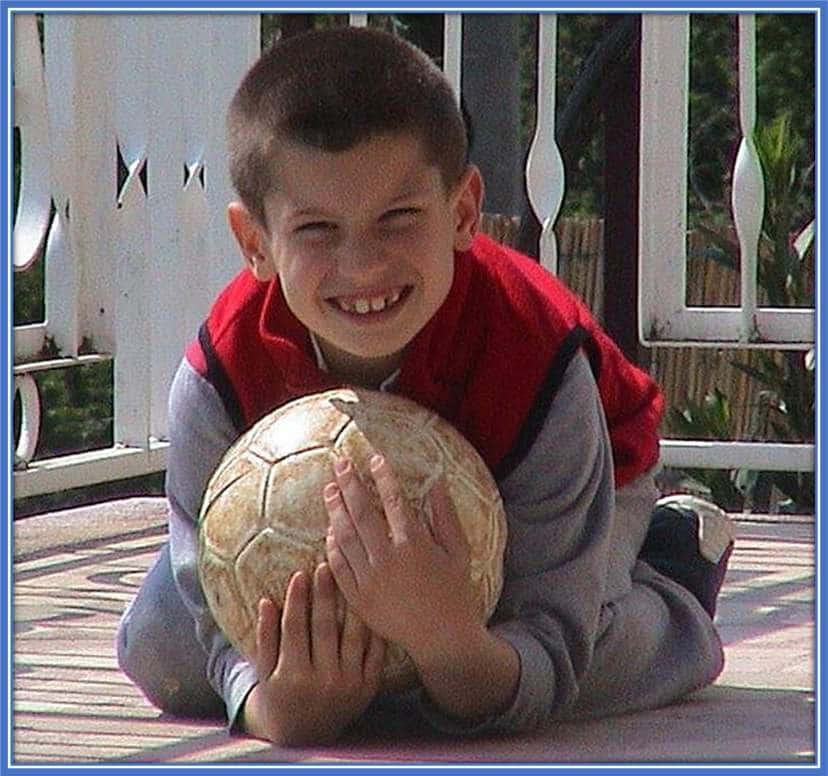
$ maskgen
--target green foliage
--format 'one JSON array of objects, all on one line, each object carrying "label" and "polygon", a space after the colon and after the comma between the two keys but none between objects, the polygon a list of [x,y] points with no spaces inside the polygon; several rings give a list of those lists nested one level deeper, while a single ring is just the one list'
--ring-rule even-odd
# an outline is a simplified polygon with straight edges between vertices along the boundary
[{"label": "green foliage", "polygon": [[756,133],[756,146],[765,177],[766,199],[762,236],[767,247],[759,267],[761,285],[767,293],[772,306],[799,306],[812,304],[812,299],[806,294],[804,264],[813,243],[796,250],[790,240],[791,229],[802,224],[802,209],[812,204],[807,194],[807,186],[813,170],[813,164],[804,164],[803,159],[805,145],[801,138],[792,132],[790,114],[784,113],[764,130]]},{"label": "green foliage", "polygon": [[41,454],[47,456],[107,447],[113,445],[112,376],[112,362],[60,370],[51,374],[45,373],[37,380],[45,411],[42,419],[45,444],[41,446]]},{"label": "green foliage", "polygon": [[[558,18],[558,52],[556,94],[557,110],[559,117],[566,100],[576,86],[582,68],[606,32],[606,17],[599,14],[561,14]],[[562,213],[569,216],[581,215],[587,217],[604,213],[604,147],[603,124],[599,123],[589,138],[585,138],[578,156],[566,172],[567,178]]]},{"label": "green foliage", "polygon": [[[808,281],[807,262],[812,258],[814,221],[808,220],[814,203],[807,193],[815,165],[805,159],[805,143],[793,132],[790,114],[786,112],[756,131],[754,140],[765,182],[765,208],[759,247],[758,282],[767,297],[767,303],[773,307],[807,307],[813,305],[813,292]],[[710,241],[705,256],[735,270],[739,268],[739,247],[735,236],[721,226],[709,226],[700,222],[695,227]],[[792,229],[800,230],[792,240]]]},{"label": "green foliage", "polygon": [[731,407],[729,399],[716,387],[713,392],[707,394],[701,404],[689,400],[685,409],[679,410],[673,407],[669,413],[671,424],[677,431],[687,438],[696,439],[718,439],[727,438],[731,429]]},{"label": "green foliage", "polygon": [[[761,352],[757,354],[758,366],[754,367],[734,361],[733,366],[744,372],[760,387],[753,410],[753,439],[813,443],[815,432],[815,386],[813,366],[808,364],[808,355],[795,351],[784,351],[775,358],[773,353]],[[742,475],[745,481],[745,492],[748,499],[758,500],[756,494],[767,493],[773,488],[785,495],[788,509],[799,511],[812,511],[814,506],[814,476],[812,472],[756,472]]]},{"label": "green foliage", "polygon": [[[815,22],[816,16],[812,13],[780,13],[776,14],[758,14],[756,18],[757,58],[757,114],[763,122],[786,113],[790,116],[791,135],[803,140],[806,158],[814,159],[815,125],[815,47],[816,35]],[[811,188],[805,192],[808,201],[813,201],[812,180]]]},{"label": "green foliage", "polygon": [[278,39],[280,32],[280,14],[262,14],[260,22],[260,44],[262,51],[266,50]]},{"label": "green foliage", "polygon": [[813,373],[805,365],[805,356],[800,352],[785,351],[776,359],[772,353],[762,352],[755,354],[759,365],[755,367],[739,362],[732,362],[733,366],[748,375],[761,389],[758,394],[758,433],[784,441],[812,442],[814,438],[814,424],[815,398]]},{"label": "green foliage", "polygon": [[[810,215],[813,211],[813,198],[808,194],[814,165],[806,155],[806,147],[801,137],[794,131],[790,112],[784,112],[767,124],[759,126],[753,137],[765,181],[765,207],[759,246],[758,281],[767,296],[768,303],[773,307],[808,306],[813,305],[813,294],[807,282],[807,261],[812,258],[814,223]],[[735,269],[739,268],[739,246],[733,233],[718,226],[711,227],[701,223],[696,226],[710,241],[708,256]]]},{"label": "green foliage", "polygon": [[[716,387],[713,392],[707,394],[700,404],[689,400],[683,409],[671,408],[668,413],[667,422],[669,427],[681,437],[687,439],[728,439],[733,431],[730,400]],[[730,472],[720,470],[700,469],[686,469],[685,473],[706,487],[710,493],[710,498],[726,510],[735,510],[741,505],[742,496],[735,483],[735,476]]]},{"label": "green foliage", "polygon": [[45,319],[44,298],[44,261],[38,260],[27,271],[15,273],[13,277],[14,298],[13,303],[13,322],[14,326],[41,322]]},{"label": "green foliage", "polygon": [[689,115],[688,148],[689,161],[688,172],[689,214],[691,221],[696,213],[720,208],[726,196],[730,165],[734,157],[738,134],[735,71],[735,33],[733,16],[721,14],[698,14],[691,16],[690,29]]},{"label": "green foliage", "polygon": [[[112,364],[108,362],[34,373],[43,409],[38,450],[38,459],[112,446],[113,441]],[[21,409],[16,401],[15,412],[15,426],[19,429]]]}]

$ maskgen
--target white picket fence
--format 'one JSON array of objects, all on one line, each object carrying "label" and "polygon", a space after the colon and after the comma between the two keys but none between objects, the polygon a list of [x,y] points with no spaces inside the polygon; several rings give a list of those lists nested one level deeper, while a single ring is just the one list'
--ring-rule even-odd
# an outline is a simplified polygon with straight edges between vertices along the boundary
[{"label": "white picket fence", "polygon": [[[215,294],[241,265],[225,222],[224,207],[232,195],[223,157],[223,119],[232,92],[259,49],[259,16],[242,14],[44,14],[42,49],[34,14],[14,13],[14,121],[21,139],[22,183],[13,239],[14,269],[20,273],[45,260],[45,321],[14,328],[14,385],[23,410],[23,425],[16,443],[15,498],[163,470],[166,457],[166,400],[170,380],[187,342],[194,334]],[[756,248],[763,198],[752,141],[755,96],[752,16],[740,19],[743,148],[734,175],[734,212],[745,271],[741,309],[687,309],[682,296],[686,221],[687,15],[644,15],[642,34],[641,271],[640,303],[643,332],[653,331],[656,320],[669,341],[803,348],[813,342],[813,310],[764,310],[756,306]],[[114,362],[114,447],[44,460],[36,456],[41,408],[33,373],[43,369],[66,368],[103,360]],[[539,19],[537,124],[526,169],[529,199],[542,225],[541,261],[554,272],[558,261],[553,229],[564,195],[565,171],[555,140],[556,15],[544,14]],[[798,470],[813,469],[813,446],[699,442],[664,442],[664,457],[668,464]],[[447,14],[445,18],[445,73],[460,91],[462,14]],[[60,357],[44,359],[38,356],[47,337],[59,348]],[[351,24],[367,24],[366,14],[352,14]]]}]

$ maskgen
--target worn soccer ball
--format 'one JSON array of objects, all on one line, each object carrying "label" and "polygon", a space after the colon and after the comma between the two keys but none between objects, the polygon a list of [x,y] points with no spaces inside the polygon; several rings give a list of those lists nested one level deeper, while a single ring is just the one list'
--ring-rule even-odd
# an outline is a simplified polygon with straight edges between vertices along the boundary
[{"label": "worn soccer ball", "polygon": [[[430,520],[429,490],[442,475],[471,549],[470,574],[482,623],[491,616],[500,594],[506,529],[502,499],[488,468],[470,443],[449,422],[414,402],[398,396],[361,389],[341,389],[304,397],[282,406],[256,423],[230,447],[208,483],[199,518],[199,571],[204,593],[214,618],[232,644],[245,656],[253,655],[258,602],[264,595],[281,604],[291,575],[300,569],[310,573],[325,557],[325,537],[329,522],[322,496],[323,486],[334,479],[333,462],[340,457],[351,458],[356,471],[378,506],[380,501],[368,466],[372,456],[381,451],[397,476],[403,497],[424,521]],[[399,691],[416,684],[416,674],[409,658],[400,647],[389,643],[382,678],[384,691]]]}]

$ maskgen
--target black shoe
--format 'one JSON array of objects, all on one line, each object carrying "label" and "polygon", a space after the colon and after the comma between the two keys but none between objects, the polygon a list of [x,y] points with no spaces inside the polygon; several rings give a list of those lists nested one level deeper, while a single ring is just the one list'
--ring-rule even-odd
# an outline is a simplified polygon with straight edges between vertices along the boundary
[{"label": "black shoe", "polygon": [[724,511],[714,504],[699,497],[686,494],[675,494],[658,500],[652,515],[650,526],[639,557],[660,573],[680,584],[694,594],[711,617],[715,615],[717,597],[724,581],[728,562],[734,546],[735,528]]}]

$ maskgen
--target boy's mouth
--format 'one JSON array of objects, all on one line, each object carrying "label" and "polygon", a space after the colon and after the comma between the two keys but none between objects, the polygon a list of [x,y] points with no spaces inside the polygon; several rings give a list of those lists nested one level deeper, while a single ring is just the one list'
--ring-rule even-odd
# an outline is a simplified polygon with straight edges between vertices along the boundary
[{"label": "boy's mouth", "polygon": [[392,309],[405,299],[411,290],[411,286],[402,286],[383,293],[363,296],[355,295],[332,297],[327,301],[342,311],[349,314],[362,315],[378,314]]}]

